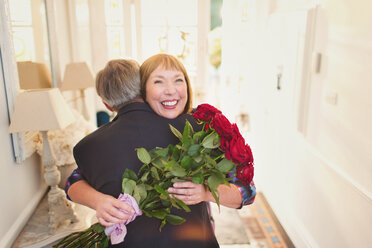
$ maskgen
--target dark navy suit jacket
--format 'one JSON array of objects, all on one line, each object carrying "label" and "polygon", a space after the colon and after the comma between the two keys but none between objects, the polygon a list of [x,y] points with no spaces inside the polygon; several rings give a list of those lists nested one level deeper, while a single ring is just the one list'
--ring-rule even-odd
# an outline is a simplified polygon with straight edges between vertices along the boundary
[{"label": "dark navy suit jacket", "polygon": [[[100,192],[117,197],[121,192],[122,175],[126,167],[137,173],[142,164],[137,157],[136,148],[143,147],[149,150],[156,147],[167,147],[170,143],[175,144],[179,141],[170,130],[169,123],[182,132],[186,119],[192,124],[195,130],[202,129],[190,114],[184,114],[175,119],[167,119],[159,116],[145,103],[130,103],[119,110],[118,114],[113,120],[82,139],[74,148],[74,156],[81,173],[90,185]],[[131,223],[127,225],[128,232],[124,242],[111,247],[139,248],[174,247],[219,247],[212,229],[206,207],[206,203],[200,203],[189,207],[193,210],[189,213],[175,209],[171,212],[186,218],[186,222],[178,226],[174,226],[168,223],[159,233],[160,220],[154,218],[149,218],[144,215],[138,217]]]}]

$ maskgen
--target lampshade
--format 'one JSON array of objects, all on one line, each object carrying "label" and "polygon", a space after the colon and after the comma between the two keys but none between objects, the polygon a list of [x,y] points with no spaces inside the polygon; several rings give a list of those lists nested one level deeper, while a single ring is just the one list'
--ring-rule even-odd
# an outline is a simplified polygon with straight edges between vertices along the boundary
[{"label": "lampshade", "polygon": [[75,119],[69,107],[62,96],[60,90],[57,88],[53,88],[49,89],[29,90],[21,92],[17,97],[17,100],[11,123],[9,130],[10,133],[29,131],[42,131],[58,129],[62,129],[75,121]]},{"label": "lampshade", "polygon": [[61,86],[61,90],[71,90],[84,89],[90,87],[94,87],[95,83],[93,74],[87,64],[87,63],[83,62],[80,62],[76,63],[71,63],[66,65],[66,67],[63,80]]},{"label": "lampshade", "polygon": [[51,88],[51,78],[50,73],[48,69],[45,64],[32,62],[30,61],[23,61],[21,62],[17,62],[18,73],[19,77],[20,87],[22,89],[32,89],[47,88]]}]

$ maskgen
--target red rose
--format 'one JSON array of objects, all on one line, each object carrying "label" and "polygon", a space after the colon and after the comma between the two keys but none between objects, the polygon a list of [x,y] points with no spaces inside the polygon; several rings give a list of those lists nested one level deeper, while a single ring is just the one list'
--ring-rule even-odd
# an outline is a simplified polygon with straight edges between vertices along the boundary
[{"label": "red rose", "polygon": [[233,137],[229,144],[229,156],[231,156],[232,161],[239,164],[239,163],[243,163],[248,161],[250,156],[249,152],[246,148],[245,142],[244,138],[240,135]]},{"label": "red rose", "polygon": [[252,165],[254,164],[254,160],[252,152],[250,147],[247,143],[245,146],[246,146],[245,148],[248,155],[248,159],[247,159],[246,163],[248,163],[248,165]]},{"label": "red rose", "polygon": [[203,121],[210,121],[218,112],[220,115],[221,111],[220,111],[214,107],[208,104],[199,104],[194,114],[193,115],[194,118]]},{"label": "red rose", "polygon": [[211,123],[212,128],[216,130],[216,132],[221,136],[219,137],[224,137],[228,139],[231,139],[233,131],[233,127],[227,118],[223,115],[219,113],[216,113]]},{"label": "red rose", "polygon": [[254,174],[254,167],[252,166],[245,165],[241,165],[237,167],[236,174],[236,178],[244,184],[247,185],[252,181]]},{"label": "red rose", "polygon": [[235,122],[233,125],[232,123],[232,137],[242,137],[242,136]]}]

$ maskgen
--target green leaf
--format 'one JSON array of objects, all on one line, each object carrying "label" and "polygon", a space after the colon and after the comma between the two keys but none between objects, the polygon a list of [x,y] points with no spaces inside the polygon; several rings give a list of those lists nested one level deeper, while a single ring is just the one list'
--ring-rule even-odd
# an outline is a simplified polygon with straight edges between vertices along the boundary
[{"label": "green leaf", "polygon": [[173,134],[181,141],[182,141],[183,136],[176,128],[169,124],[170,127]]},{"label": "green leaf", "polygon": [[167,214],[169,215],[165,215],[167,216],[165,217],[168,222],[174,225],[178,225],[181,224],[186,221],[185,219],[179,216],[174,215],[170,214]]},{"label": "green leaf", "polygon": [[173,204],[171,204],[171,201],[168,197],[167,199],[162,199],[161,202],[164,207],[169,207]]},{"label": "green leaf", "polygon": [[214,190],[210,189],[210,191],[215,200],[217,205],[218,205],[219,211],[220,209],[220,205],[219,196],[219,192]]},{"label": "green leaf", "polygon": [[214,173],[210,176],[209,176],[207,181],[209,186],[212,190],[216,190],[217,189],[219,185],[224,183],[224,179],[222,175],[219,173]]},{"label": "green leaf", "polygon": [[166,157],[168,154],[168,147],[166,148],[161,148],[157,147],[155,151],[156,154],[162,157]]},{"label": "green leaf", "polygon": [[157,168],[153,167],[151,167],[150,171],[151,169],[151,174],[156,180],[160,180],[159,174],[158,173]]},{"label": "green leaf", "polygon": [[138,180],[138,178],[135,172],[127,168],[126,168],[123,174],[123,179],[126,178],[136,181]]},{"label": "green leaf", "polygon": [[198,154],[199,156],[199,150],[201,146],[199,144],[195,144],[191,146],[190,146],[188,150],[188,154],[193,157],[197,156]]},{"label": "green leaf", "polygon": [[150,172],[148,171],[146,171],[142,176],[140,180],[143,182],[146,182],[148,180],[148,176]]},{"label": "green leaf", "polygon": [[154,188],[157,192],[163,195],[168,197],[169,195],[167,191],[166,191],[158,185],[155,185]]},{"label": "green leaf", "polygon": [[199,174],[194,175],[191,179],[192,182],[198,184],[202,184],[204,181],[204,177],[202,173],[197,173]]},{"label": "green leaf", "polygon": [[198,156],[193,158],[196,163],[200,163],[202,160],[203,159],[202,155],[200,155]]},{"label": "green leaf", "polygon": [[172,154],[173,159],[176,161],[178,161],[180,157],[181,151],[176,145],[173,149]]},{"label": "green leaf", "polygon": [[155,217],[159,219],[164,219],[168,213],[163,209],[159,209],[161,210],[155,210],[151,211],[151,214]]},{"label": "green leaf", "polygon": [[138,184],[140,185],[136,185],[136,187],[134,189],[134,195],[138,194],[139,198],[138,200],[136,199],[138,204],[140,204],[140,202],[144,200],[147,196],[147,192],[146,188],[144,184]]},{"label": "green leaf", "polygon": [[185,127],[184,127],[182,139],[182,143],[186,143],[188,141],[189,137],[189,131],[190,131],[189,127],[190,123],[186,120]]},{"label": "green leaf", "polygon": [[176,198],[173,198],[177,203],[179,205],[187,212],[191,212],[190,208],[186,205],[183,201]]},{"label": "green leaf", "polygon": [[146,216],[150,218],[153,216],[147,211],[143,209],[142,212],[145,213]]},{"label": "green leaf", "polygon": [[164,221],[163,219],[159,228],[159,231],[161,231],[161,230],[164,226],[166,223],[166,219],[164,219]]},{"label": "green leaf", "polygon": [[182,209],[181,208],[177,203],[178,202],[176,202],[174,197],[170,197],[172,198],[169,198],[171,202],[172,206],[178,209]]},{"label": "green leaf", "polygon": [[193,161],[191,157],[186,155],[186,156],[183,157],[181,161],[181,164],[182,168],[186,169],[190,169],[191,165]]},{"label": "green leaf", "polygon": [[139,148],[135,149],[137,150],[137,155],[140,161],[145,164],[149,164],[151,161],[151,157],[150,155],[145,148]]},{"label": "green leaf", "polygon": [[198,142],[204,137],[205,133],[204,131],[198,131],[200,132],[196,132],[193,136],[193,138],[195,142]]},{"label": "green leaf", "polygon": [[173,168],[178,166],[177,162],[173,160],[167,161],[162,160],[163,164],[164,162],[164,168],[165,166],[166,170],[170,171],[174,169]]},{"label": "green leaf", "polygon": [[124,178],[122,182],[122,189],[123,193],[126,193],[132,195],[135,185],[136,187],[136,182],[130,179],[126,178]]},{"label": "green leaf", "polygon": [[184,168],[180,167],[174,167],[173,170],[170,171],[171,174],[177,177],[183,177],[187,175],[187,173]]},{"label": "green leaf", "polygon": [[[218,134],[216,132],[212,132],[211,134],[204,138],[204,140],[202,142],[202,146],[206,148],[212,148],[210,149],[216,148],[220,146],[220,140],[218,138]],[[216,137],[217,135],[217,139]]]},{"label": "green leaf", "polygon": [[210,157],[209,155],[205,154],[204,156],[206,163],[207,163],[213,167],[211,168],[216,167],[217,164],[215,160]]},{"label": "green leaf", "polygon": [[225,173],[230,171],[235,165],[235,163],[230,160],[229,160],[225,158],[224,159],[220,161],[217,165],[217,169],[222,172]]},{"label": "green leaf", "polygon": [[172,184],[173,183],[178,182],[184,182],[187,180],[183,179],[182,179],[175,177],[171,179]]},{"label": "green leaf", "polygon": [[92,226],[92,230],[97,233],[100,233],[104,231],[105,229],[105,227],[98,223],[97,223],[93,225]]},{"label": "green leaf", "polygon": [[151,185],[145,184],[145,189],[148,191],[153,189],[153,187]]},{"label": "green leaf", "polygon": [[133,196],[134,199],[135,197],[136,202],[139,203],[140,203],[141,199],[141,197],[138,192],[137,190],[137,193],[134,189],[132,196]]},{"label": "green leaf", "polygon": [[147,203],[144,208],[145,209],[141,209],[144,210],[150,211],[151,210],[159,207],[159,201],[153,201],[148,203]]},{"label": "green leaf", "polygon": [[157,158],[153,161],[150,163],[159,169],[160,171],[164,166],[164,165],[166,162],[161,158],[159,157]]}]

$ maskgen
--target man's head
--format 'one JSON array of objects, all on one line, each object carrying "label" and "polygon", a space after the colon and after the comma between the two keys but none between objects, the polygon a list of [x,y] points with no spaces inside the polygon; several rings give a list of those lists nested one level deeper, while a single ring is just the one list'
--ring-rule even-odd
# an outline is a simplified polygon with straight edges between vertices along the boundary
[{"label": "man's head", "polygon": [[97,93],[107,105],[109,105],[113,110],[117,111],[128,102],[141,97],[140,88],[140,76],[139,65],[136,61],[132,60],[119,59],[117,60],[111,60],[106,64],[105,68],[98,72],[96,79],[96,89]]}]

